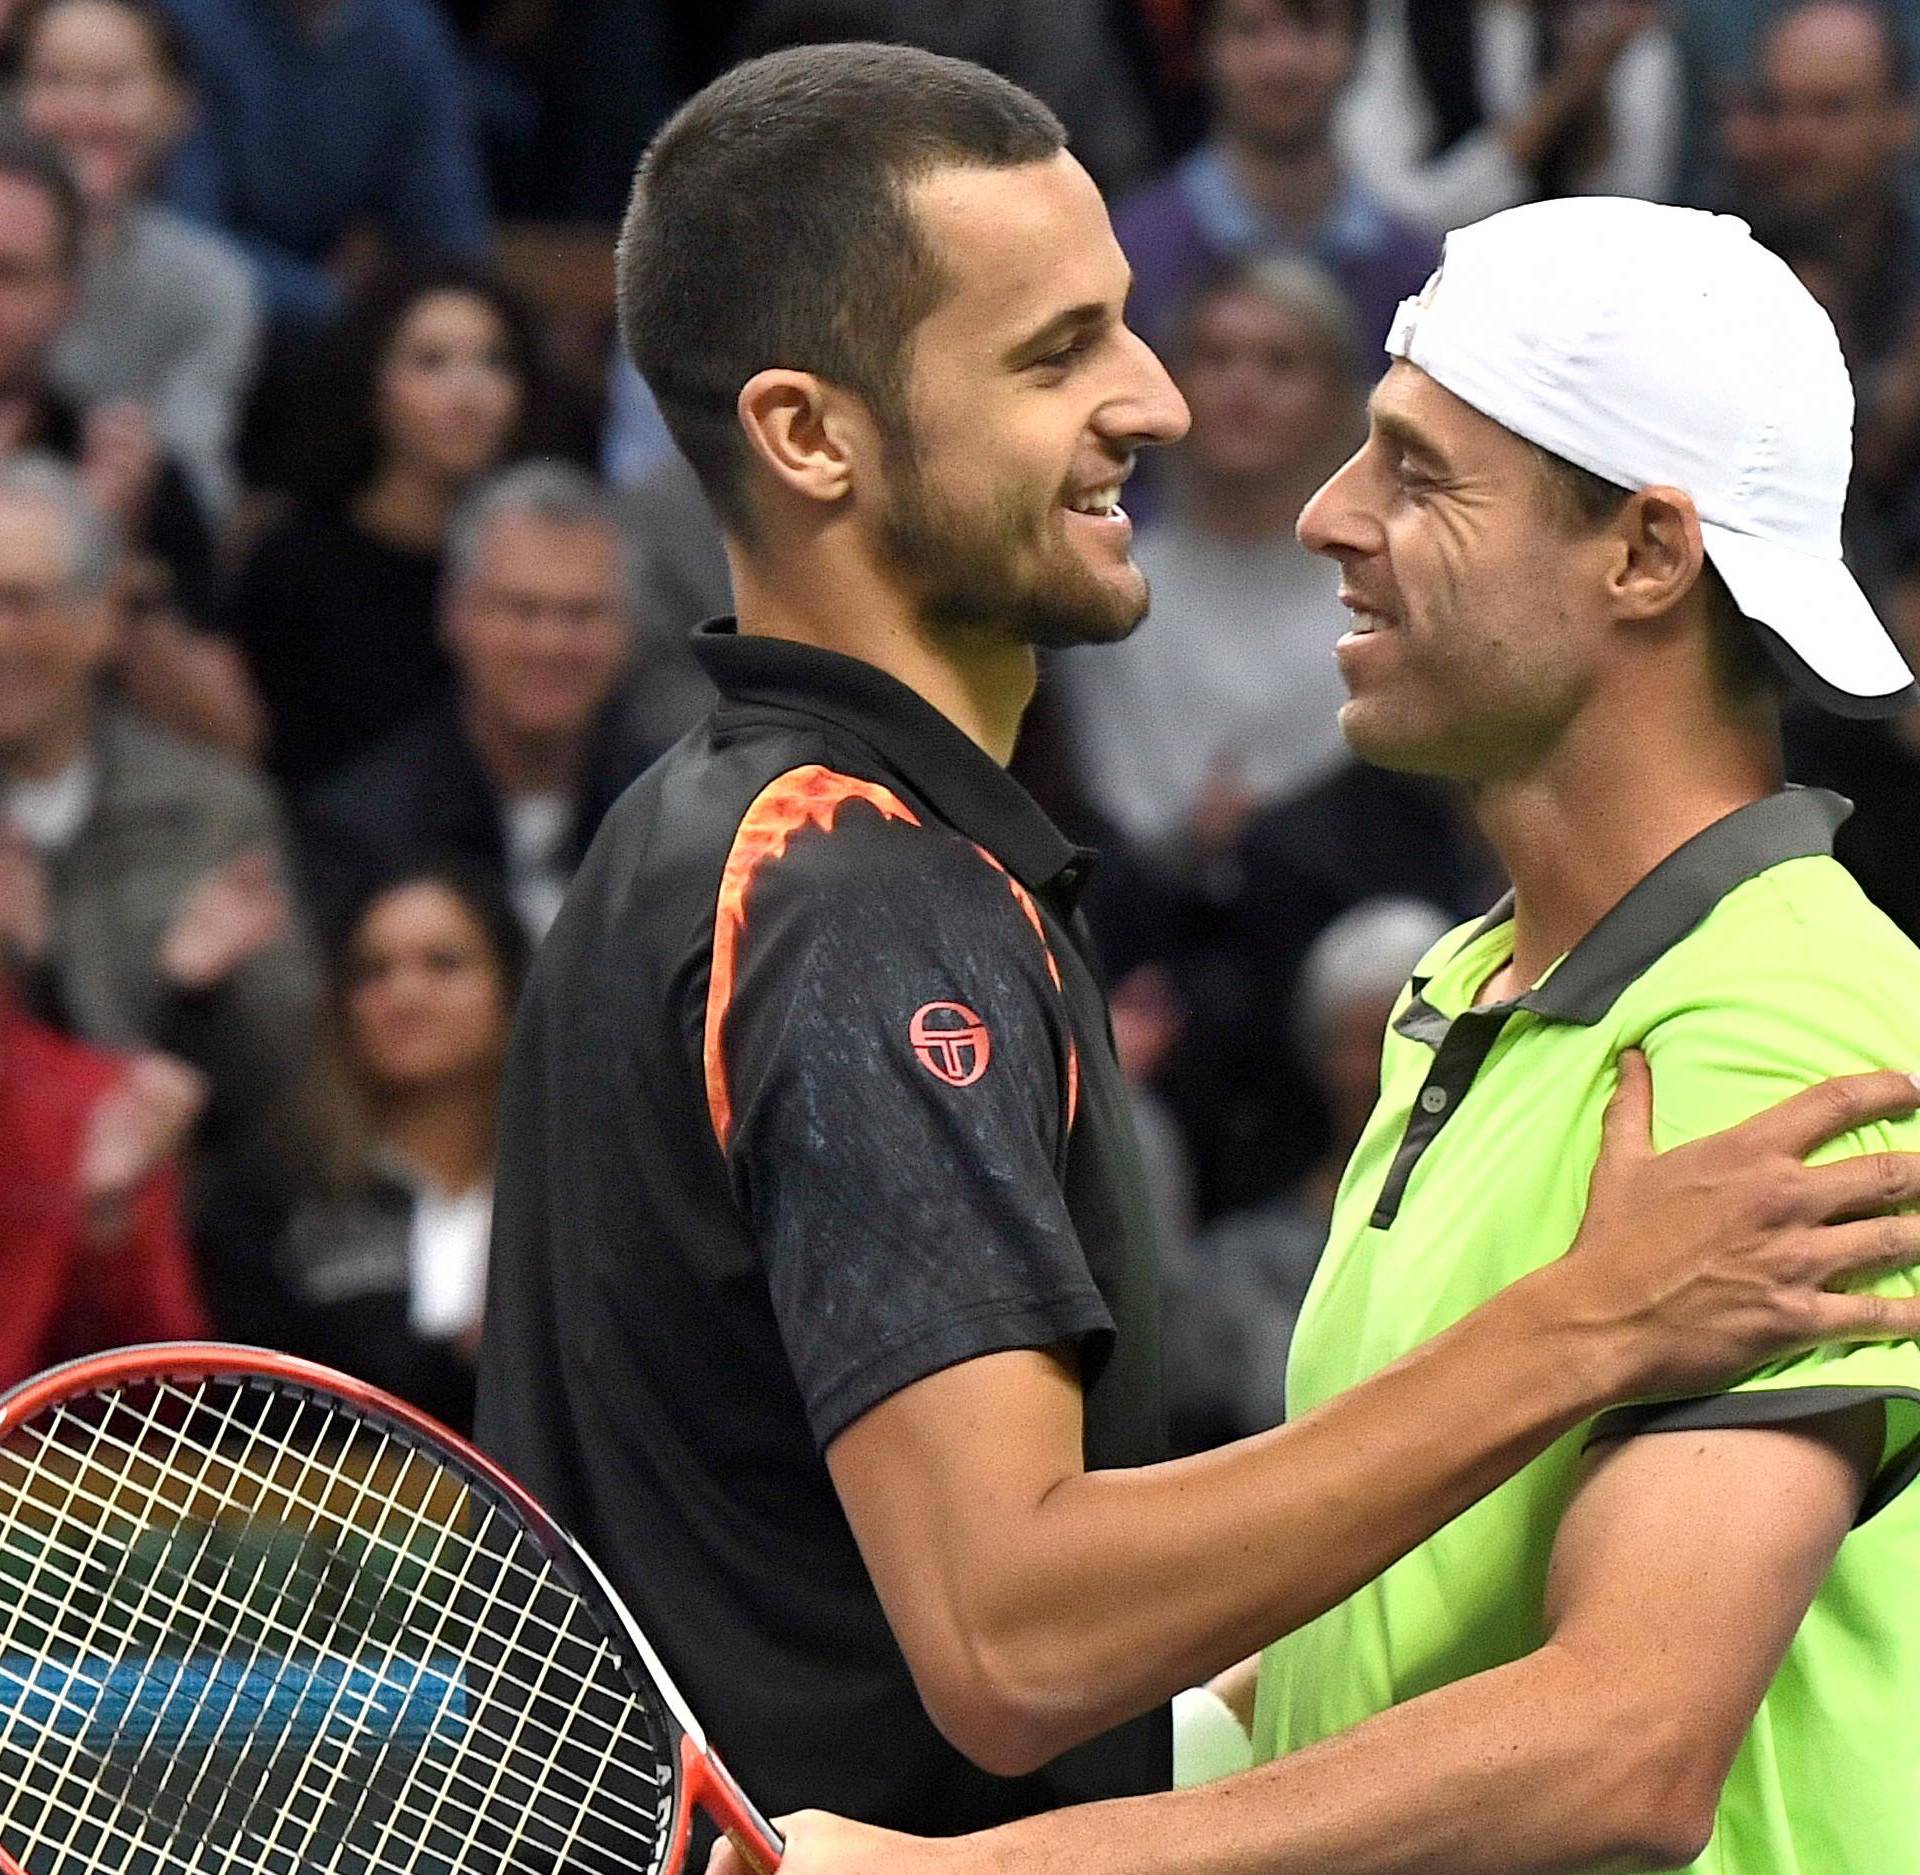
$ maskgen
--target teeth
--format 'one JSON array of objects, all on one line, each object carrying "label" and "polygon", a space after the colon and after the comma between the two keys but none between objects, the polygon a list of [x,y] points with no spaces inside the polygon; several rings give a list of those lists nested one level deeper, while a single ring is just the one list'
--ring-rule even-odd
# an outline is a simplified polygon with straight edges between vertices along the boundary
[{"label": "teeth", "polygon": [[1116,483],[1074,498],[1067,504],[1072,511],[1091,515],[1110,516],[1118,512],[1120,493],[1120,485]]},{"label": "teeth", "polygon": [[1368,612],[1354,612],[1352,616],[1349,630],[1354,635],[1366,635],[1384,627],[1385,622],[1379,615]]}]

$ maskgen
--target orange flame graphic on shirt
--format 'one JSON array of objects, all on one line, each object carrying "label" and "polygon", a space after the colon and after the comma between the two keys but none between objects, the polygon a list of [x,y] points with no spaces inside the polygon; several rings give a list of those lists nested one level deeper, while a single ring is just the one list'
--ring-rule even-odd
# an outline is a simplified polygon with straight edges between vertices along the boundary
[{"label": "orange flame graphic on shirt", "polygon": [[810,763],[777,776],[756,797],[741,820],[724,869],[717,899],[711,968],[705,1015],[703,1061],[710,1117],[723,1153],[729,1145],[733,1121],[723,1053],[723,1027],[734,989],[740,943],[745,928],[747,895],[756,875],[766,865],[783,858],[794,835],[808,826],[831,832],[840,808],[850,801],[863,801],[884,817],[919,826],[918,817],[889,789]]}]

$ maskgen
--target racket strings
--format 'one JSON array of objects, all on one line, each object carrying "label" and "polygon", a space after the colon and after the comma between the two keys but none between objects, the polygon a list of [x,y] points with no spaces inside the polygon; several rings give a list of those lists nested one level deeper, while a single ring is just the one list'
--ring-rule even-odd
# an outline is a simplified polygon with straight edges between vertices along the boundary
[{"label": "racket strings", "polygon": [[[195,1875],[449,1875],[469,1869],[632,1871],[656,1862],[668,1809],[664,1728],[631,1690],[608,1634],[514,1520],[427,1454],[372,1422],[351,1422],[317,1398],[209,1381],[188,1390],[167,1383],[51,1415],[0,1452],[0,1588],[18,1591],[0,1623],[0,1669],[30,1655],[37,1669],[0,1713],[0,1840],[28,1839],[27,1875],[118,1875],[176,1869]],[[205,1654],[217,1659],[225,1694],[178,1712],[181,1667]],[[313,1698],[306,1679],[285,1711],[288,1661],[329,1657],[344,1665]],[[392,1721],[424,1677],[431,1685],[410,1737]]]},{"label": "racket strings", "polygon": [[[497,1789],[497,1781],[495,1781],[495,1789]],[[397,1822],[397,1817],[393,1820]],[[602,1761],[605,1762],[605,1760]]]}]

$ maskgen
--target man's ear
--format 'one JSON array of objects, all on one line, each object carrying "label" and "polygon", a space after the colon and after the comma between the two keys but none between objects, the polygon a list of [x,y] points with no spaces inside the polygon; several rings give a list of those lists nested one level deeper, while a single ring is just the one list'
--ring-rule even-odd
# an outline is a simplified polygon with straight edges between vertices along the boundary
[{"label": "man's ear", "polygon": [[1622,551],[1615,557],[1609,581],[1616,616],[1628,619],[1654,619],[1669,613],[1696,584],[1705,562],[1698,512],[1690,496],[1672,487],[1654,486],[1635,492],[1621,509],[1614,526]]},{"label": "man's ear", "polygon": [[857,399],[813,374],[784,369],[769,369],[756,374],[741,388],[736,405],[738,419],[757,458],[785,489],[814,502],[833,503],[846,499],[854,484],[856,468],[871,428]]}]

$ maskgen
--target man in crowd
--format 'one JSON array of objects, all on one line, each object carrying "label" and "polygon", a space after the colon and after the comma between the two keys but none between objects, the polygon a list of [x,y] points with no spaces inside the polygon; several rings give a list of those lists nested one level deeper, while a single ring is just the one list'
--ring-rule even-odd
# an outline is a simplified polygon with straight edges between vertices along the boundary
[{"label": "man in crowd", "polygon": [[[1340,642],[1346,736],[1368,760],[1459,778],[1515,884],[1512,898],[1427,952],[1391,1024],[1378,1103],[1351,1160],[1290,1362],[1288,1404],[1304,1425],[1511,1280],[1550,1267],[1606,1200],[1585,1188],[1622,1052],[1643,1049],[1656,1079],[1656,1143],[1688,1139],[1835,1070],[1920,1052],[1920,956],[1829,856],[1844,800],[1780,785],[1779,703],[1789,677],[1817,701],[1862,714],[1911,707],[1914,679],[1839,557],[1852,399],[1832,325],[1785,267],[1730,217],[1596,198],[1523,207],[1450,236],[1440,273],[1396,321],[1366,443],[1303,512],[1301,538],[1340,562],[1353,628]],[[1920,1345],[1827,1345],[1709,1390],[1617,1411],[1551,1448],[1376,1580],[1266,1650],[1253,1735],[1266,1766],[1221,1786],[1039,1819],[959,1844],[920,1845],[823,1818],[794,1822],[787,1875],[954,1870],[1491,1875],[1690,1865],[1725,1875],[1913,1868],[1920,1856],[1909,1770],[1920,1747],[1920,1492]],[[1825,1176],[1872,1186],[1913,1121],[1851,1134]],[[1886,1296],[1920,1294],[1912,1268],[1882,1278]]]},{"label": "man in crowd", "polygon": [[1176,314],[1204,279],[1230,261],[1282,253],[1326,266],[1351,298],[1368,348],[1380,343],[1397,302],[1416,289],[1432,265],[1433,236],[1396,218],[1349,173],[1336,147],[1335,108],[1354,71],[1364,11],[1358,0],[1213,0],[1204,17],[1201,49],[1214,101],[1213,135],[1161,180],[1122,203],[1114,215],[1114,230],[1135,273],[1130,322],[1156,348],[1168,339]]},{"label": "man in crowd", "polygon": [[[271,1143],[309,1061],[313,978],[282,884],[284,868],[277,816],[265,788],[249,774],[146,723],[101,688],[116,631],[116,544],[110,524],[70,470],[46,457],[0,459],[0,937],[15,966],[22,1004],[64,1032],[109,1049],[161,1048],[204,1075],[209,1103],[198,1137],[193,1222],[204,1227]],[[218,1312],[224,1271],[209,1271]]]},{"label": "man in crowd", "polygon": [[46,450],[74,464],[91,496],[117,524],[130,549],[164,563],[176,600],[204,619],[212,578],[211,536],[185,474],[158,450],[148,415],[138,405],[118,402],[80,409],[52,387],[51,366],[55,345],[75,311],[86,221],[84,204],[61,158],[48,146],[0,123],[0,452],[28,449]]},{"label": "man in crowd", "polygon": [[1883,1219],[1753,1243],[1753,1221],[1792,1190],[1800,1224],[1914,1188],[1905,1161],[1810,1172],[1791,1163],[1836,1117],[1911,1111],[1913,1084],[1889,1072],[1662,1160],[1646,1152],[1646,1085],[1634,1067],[1584,1240],[1376,1378],[1287,1427],[1195,1460],[1162,1464],[1155,1274],[1143,1181],[1079,901],[1087,865],[1004,770],[1036,681],[1035,647],[1124,638],[1146,609],[1117,496],[1137,451],[1184,428],[1182,400],[1123,317],[1129,274],[1096,190],[1044,106],[981,69],[904,48],[831,46],[740,65],[686,105],[650,149],[622,240],[626,341],[726,522],[740,620],[701,641],[721,702],[610,813],[534,966],[504,1085],[479,1434],[597,1554],[747,1788],[774,1808],[822,1792],[867,1815],[947,1831],[1165,1781],[1169,1696],[1336,1604],[1613,1399],[1702,1390],[1787,1345],[1920,1327],[1920,1301],[1787,1290],[1782,1275],[1915,1256],[1920,1220]]},{"label": "man in crowd", "polygon": [[1779,13],[1760,44],[1750,103],[1738,104],[1729,120],[1731,204],[1803,277],[1833,317],[1862,394],[1860,468],[1871,483],[1885,483],[1911,465],[1920,449],[1920,331],[1915,324],[1915,289],[1920,286],[1920,224],[1909,199],[1913,151],[1920,122],[1910,49],[1888,10],[1864,0],[1806,0]]},{"label": "man in crowd", "polygon": [[507,470],[470,496],[450,526],[442,595],[443,630],[457,672],[454,691],[338,775],[314,796],[302,818],[307,865],[323,917],[410,856],[460,854],[496,873],[533,940],[542,937],[603,814],[645,764],[616,696],[632,645],[632,561],[611,500],[585,473],[568,465],[538,461]]},{"label": "man in crowd", "polygon": [[489,246],[490,211],[466,76],[446,21],[424,0],[165,0],[191,44],[201,107],[195,128],[173,163],[166,193],[181,211],[227,230],[252,261],[263,305],[281,328],[311,328],[336,315],[381,251],[479,258]]}]

